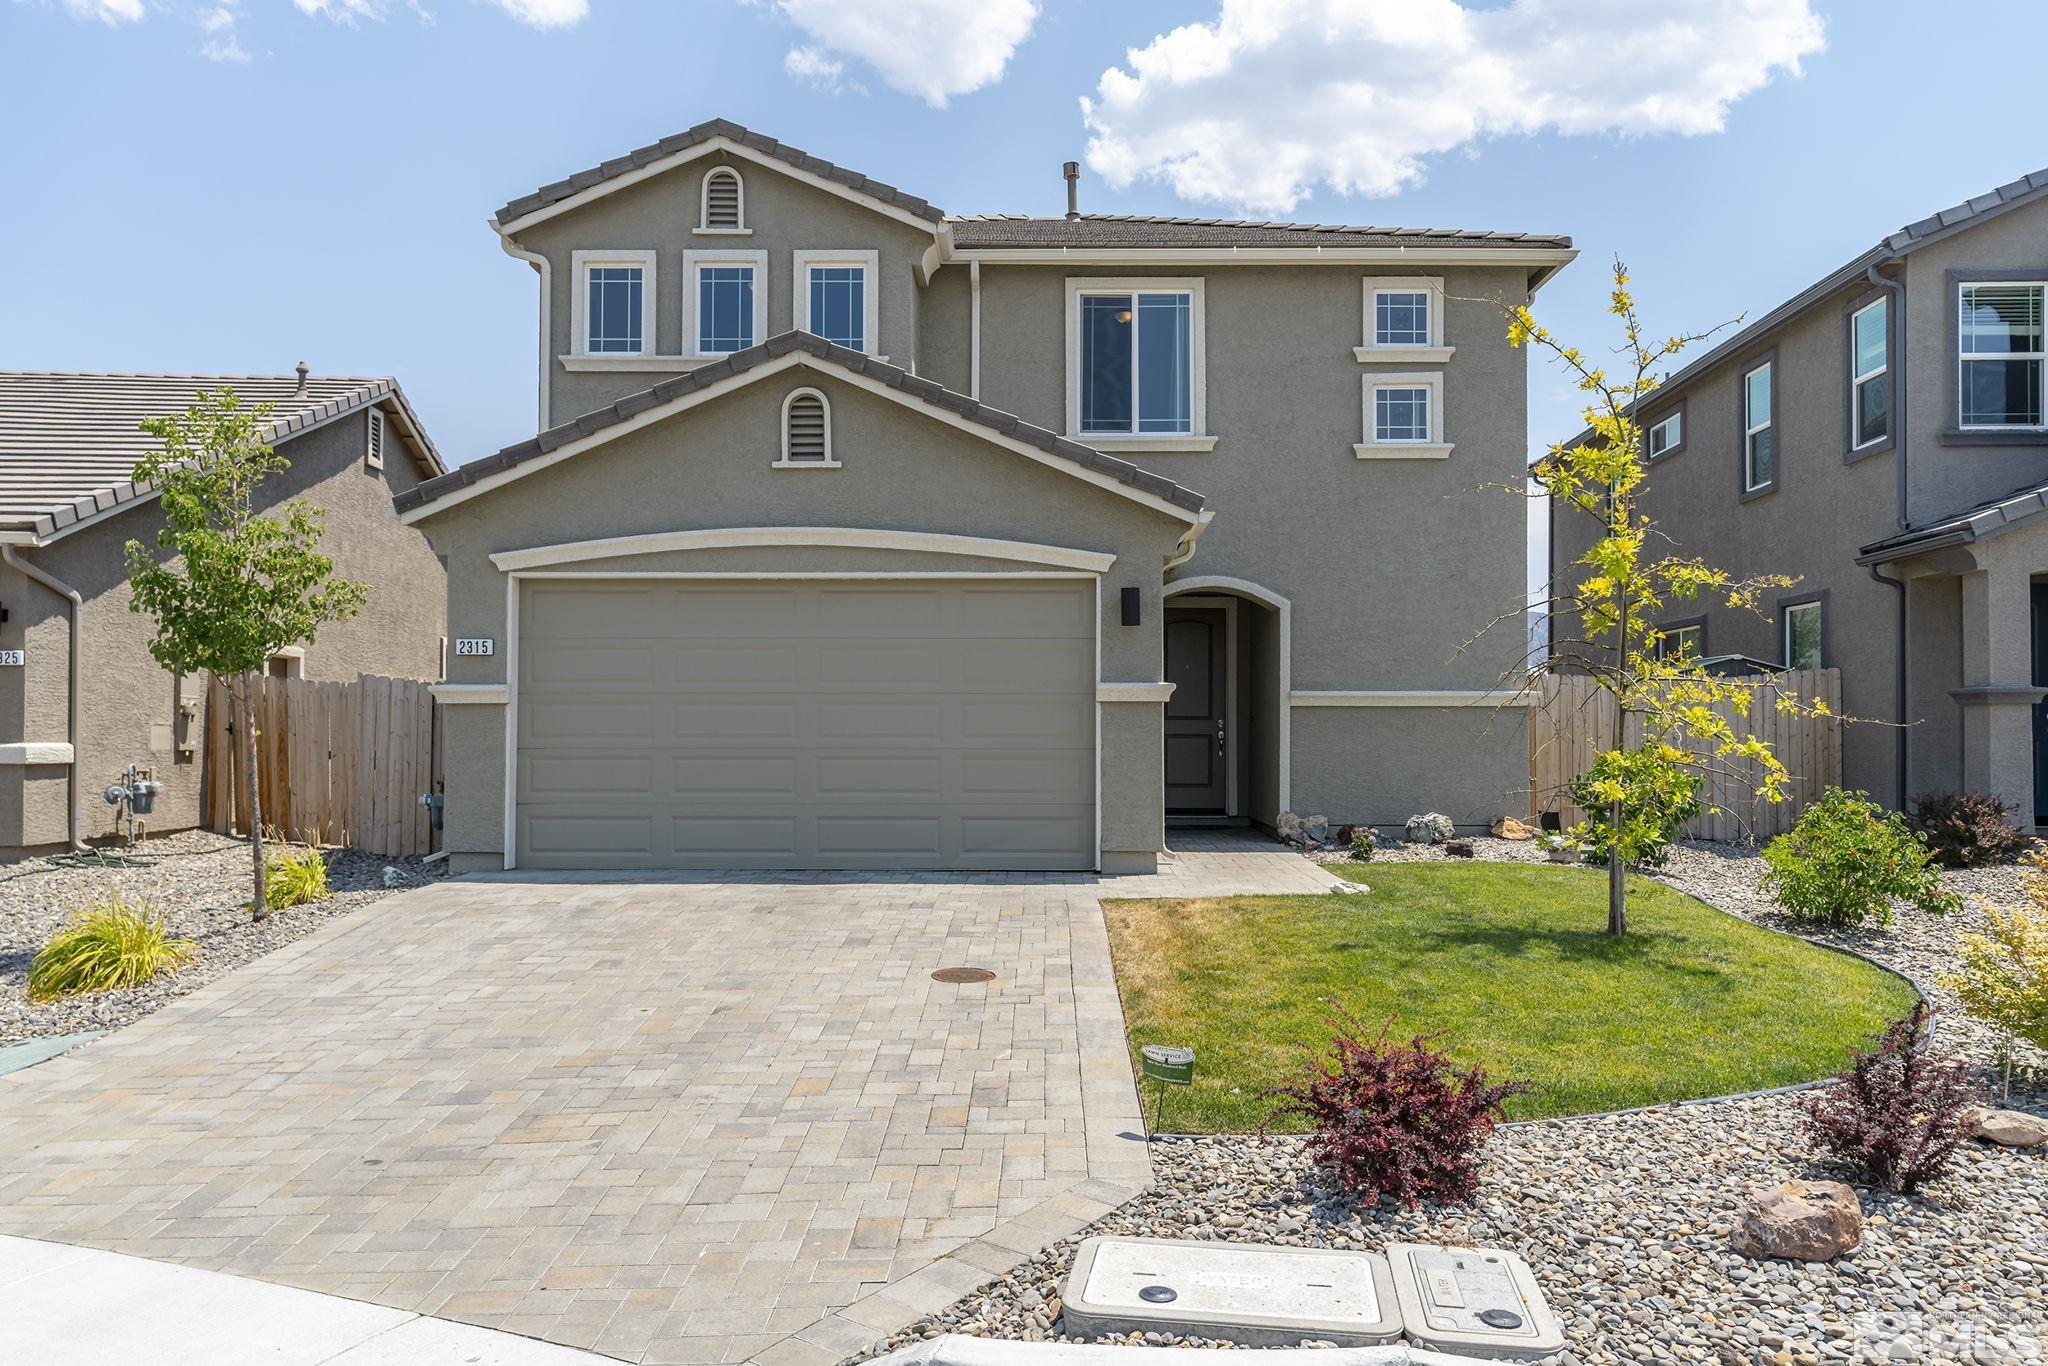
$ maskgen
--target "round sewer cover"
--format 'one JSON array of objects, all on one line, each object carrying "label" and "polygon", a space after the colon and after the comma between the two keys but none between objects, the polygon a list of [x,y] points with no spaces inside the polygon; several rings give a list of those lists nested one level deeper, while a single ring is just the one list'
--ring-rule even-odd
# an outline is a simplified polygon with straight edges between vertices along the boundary
[{"label": "round sewer cover", "polygon": [[994,980],[996,975],[993,971],[983,968],[971,967],[948,967],[932,972],[931,977],[936,981],[952,984],[972,984],[988,982]]},{"label": "round sewer cover", "polygon": [[1479,1320],[1488,1327],[1501,1330],[1508,1330],[1521,1327],[1524,1321],[1520,1315],[1508,1310],[1499,1308],[1491,1308],[1481,1312],[1478,1316]]},{"label": "round sewer cover", "polygon": [[1148,1285],[1138,1290],[1139,1298],[1149,1303],[1168,1303],[1177,1299],[1177,1292],[1165,1285]]}]

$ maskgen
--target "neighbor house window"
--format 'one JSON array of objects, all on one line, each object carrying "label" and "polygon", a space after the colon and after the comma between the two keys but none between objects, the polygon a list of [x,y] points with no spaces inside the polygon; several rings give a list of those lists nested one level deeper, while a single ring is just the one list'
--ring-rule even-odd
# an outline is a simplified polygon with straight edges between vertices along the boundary
[{"label": "neighbor house window", "polygon": [[595,356],[652,354],[656,258],[653,251],[589,252],[573,252],[574,268],[579,280],[572,323],[575,344],[581,354]]},{"label": "neighbor house window", "polygon": [[1784,638],[1783,657],[1786,668],[1796,670],[1823,668],[1822,652],[1823,630],[1823,604],[1817,600],[1783,606],[1782,613]]},{"label": "neighbor house window", "polygon": [[760,252],[743,253],[685,252],[687,339],[697,356],[723,355],[752,346],[763,339],[765,319],[765,295],[766,255]]},{"label": "neighbor house window", "polygon": [[835,253],[799,251],[794,254],[794,275],[796,283],[796,326],[842,347],[871,354],[875,352],[877,253],[872,251]]},{"label": "neighbor house window", "polygon": [[1851,395],[1852,449],[1882,441],[1889,433],[1890,408],[1888,302],[1881,299],[1853,313],[1851,320]]},{"label": "neighbor house window", "polygon": [[1200,281],[1069,281],[1069,400],[1071,432],[1081,438],[1199,439],[1203,428],[1202,293]]},{"label": "neighbor house window", "polygon": [[1773,363],[1767,362],[1745,373],[1743,384],[1743,404],[1744,426],[1743,473],[1745,491],[1757,491],[1771,486],[1775,479]]},{"label": "neighbor house window", "polygon": [[1453,448],[1444,439],[1442,377],[1440,372],[1401,374],[1367,375],[1364,380],[1364,440],[1354,447],[1354,454],[1363,459],[1445,458]]},{"label": "neighbor house window", "polygon": [[739,173],[728,167],[717,167],[707,172],[702,181],[702,202],[699,232],[746,233],[744,221],[744,187]]},{"label": "neighbor house window", "polygon": [[1655,657],[1661,660],[1686,658],[1699,659],[1704,655],[1704,626],[1700,622],[1663,626],[1655,651]]},{"label": "neighbor house window", "polygon": [[2043,426],[2043,285],[2038,283],[1961,284],[1959,306],[1960,426],[1966,429],[2037,428]]},{"label": "neighbor house window", "polygon": [[[1430,353],[1422,359],[1447,359],[1450,349],[1442,347],[1442,281],[1435,278],[1364,278],[1365,325],[1364,343],[1354,350],[1361,361],[1415,359],[1420,352]],[[1399,355],[1379,355],[1383,352],[1395,352]]]},{"label": "neighbor house window", "polygon": [[1653,460],[1676,450],[1683,442],[1683,412],[1673,412],[1651,426],[1646,435],[1647,455]]},{"label": "neighbor house window", "polygon": [[781,466],[836,467],[839,463],[833,458],[829,401],[820,390],[802,387],[792,392],[783,405],[783,437]]}]

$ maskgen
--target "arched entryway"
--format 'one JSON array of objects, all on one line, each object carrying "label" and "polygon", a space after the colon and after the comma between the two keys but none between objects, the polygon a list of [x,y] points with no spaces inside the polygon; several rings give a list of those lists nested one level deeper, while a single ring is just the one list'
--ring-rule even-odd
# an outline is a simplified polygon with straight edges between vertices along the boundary
[{"label": "arched entryway", "polygon": [[1248,822],[1269,827],[1291,801],[1289,694],[1291,683],[1291,606],[1287,598],[1249,581],[1223,576],[1190,576],[1165,585],[1163,678],[1175,686],[1165,710],[1165,802],[1168,825],[1181,827]]}]

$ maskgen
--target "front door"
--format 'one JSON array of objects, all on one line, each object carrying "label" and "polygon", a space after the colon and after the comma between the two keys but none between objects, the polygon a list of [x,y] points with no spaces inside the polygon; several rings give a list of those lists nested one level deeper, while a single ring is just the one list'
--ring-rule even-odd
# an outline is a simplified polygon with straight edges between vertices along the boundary
[{"label": "front door", "polygon": [[1175,686],[1165,708],[1165,806],[1169,813],[1223,814],[1227,804],[1227,613],[1222,607],[1168,608],[1165,614],[1165,680]]},{"label": "front door", "polygon": [[[2034,705],[2034,820],[2037,825],[2048,824],[2048,698]],[[2035,687],[2048,687],[2048,583],[2031,584],[2032,624],[2032,681]]]}]

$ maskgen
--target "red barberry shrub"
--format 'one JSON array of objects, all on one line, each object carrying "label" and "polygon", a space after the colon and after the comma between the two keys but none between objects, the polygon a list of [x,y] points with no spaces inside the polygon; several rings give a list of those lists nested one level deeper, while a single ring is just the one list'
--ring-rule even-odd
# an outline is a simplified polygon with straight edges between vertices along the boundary
[{"label": "red barberry shrub", "polygon": [[2013,861],[2026,849],[2031,837],[2016,823],[2014,807],[1995,796],[1979,791],[1926,795],[1915,797],[1907,826],[1923,838],[1939,865],[1949,868],[1975,867]]},{"label": "red barberry shrub", "polygon": [[1370,1039],[1358,1019],[1340,1006],[1330,1020],[1334,1035],[1327,1049],[1310,1048],[1297,1079],[1268,1093],[1280,1099],[1268,1122],[1285,1117],[1305,1118],[1313,1127],[1305,1149],[1311,1158],[1334,1173],[1346,1194],[1367,1207],[1391,1198],[1413,1208],[1424,1201],[1446,1202],[1468,1200],[1476,1190],[1478,1148],[1502,1118],[1504,1101],[1528,1088],[1520,1083],[1490,1081],[1482,1068],[1459,1071],[1435,1044],[1442,1033],[1415,1037],[1404,1044],[1390,1041],[1391,1021]]},{"label": "red barberry shrub", "polygon": [[1853,1054],[1850,1067],[1805,1103],[1809,1129],[1817,1146],[1828,1157],[1855,1170],[1866,1181],[1909,1195],[1941,1173],[1963,1140],[1961,1112],[1980,1098],[1964,1065],[1936,1060],[1920,1044],[1933,1013],[1922,1001],[1905,1017],[1891,1023],[1868,1050]]}]

